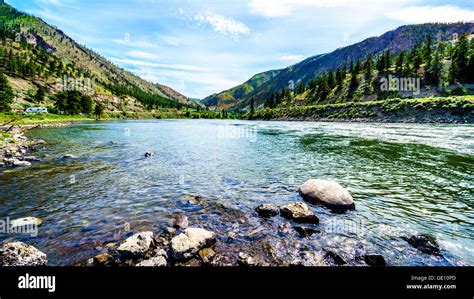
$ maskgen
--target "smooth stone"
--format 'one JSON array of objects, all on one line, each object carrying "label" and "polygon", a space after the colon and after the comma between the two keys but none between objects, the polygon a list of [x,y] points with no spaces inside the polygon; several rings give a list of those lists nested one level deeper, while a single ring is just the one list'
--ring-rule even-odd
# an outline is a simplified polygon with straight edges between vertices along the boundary
[{"label": "smooth stone", "polygon": [[93,263],[96,265],[103,266],[107,266],[113,264],[114,260],[114,259],[110,254],[106,253],[103,253],[98,255],[93,258]]},{"label": "smooth stone", "polygon": [[167,265],[167,261],[165,257],[163,256],[158,256],[145,260],[141,262],[136,265],[138,267],[166,267]]},{"label": "smooth stone", "polygon": [[122,254],[126,256],[131,256],[135,257],[144,256],[152,247],[154,243],[153,232],[142,232],[134,235],[130,237],[123,243],[118,247],[117,251]]},{"label": "smooth stone", "polygon": [[374,254],[370,254],[372,255],[364,255],[363,258],[366,264],[370,266],[377,267],[385,266],[387,265],[385,260],[383,256]]},{"label": "smooth stone", "polygon": [[14,242],[10,243],[5,243],[1,245],[0,250],[0,266],[14,267],[18,267],[45,266],[47,263],[47,258],[46,254],[40,251],[34,247],[21,242]]},{"label": "smooth stone", "polygon": [[24,217],[26,218],[22,218],[11,221],[10,224],[11,228],[14,229],[24,227],[36,227],[40,226],[43,222],[41,219],[33,217]]},{"label": "smooth stone", "polygon": [[271,217],[277,216],[279,213],[279,209],[276,205],[270,204],[262,204],[256,208],[256,212],[262,217],[268,218]]},{"label": "smooth stone", "polygon": [[171,250],[174,258],[178,260],[181,259],[188,259],[196,255],[201,249],[212,246],[216,241],[216,237],[215,233],[199,228],[188,228],[182,233],[171,240]]},{"label": "smooth stone", "polygon": [[441,253],[439,245],[434,237],[427,235],[422,234],[420,235],[408,237],[402,237],[402,238],[415,248],[426,254],[441,256]]},{"label": "smooth stone", "polygon": [[337,182],[313,179],[311,179],[304,183],[299,189],[299,193],[303,198],[307,202],[315,204],[322,204],[329,208],[335,212],[344,212],[348,210],[355,210],[355,204],[353,198],[350,193],[339,184]]},{"label": "smooth stone", "polygon": [[293,220],[299,223],[304,223],[319,224],[319,220],[309,208],[305,203],[291,203],[281,207],[280,211],[282,216],[289,219]]}]

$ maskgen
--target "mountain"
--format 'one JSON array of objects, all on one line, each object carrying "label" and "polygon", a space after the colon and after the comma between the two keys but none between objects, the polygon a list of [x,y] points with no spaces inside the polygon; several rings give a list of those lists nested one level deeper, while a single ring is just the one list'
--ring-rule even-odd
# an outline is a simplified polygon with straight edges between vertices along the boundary
[{"label": "mountain", "polygon": [[350,62],[365,59],[369,53],[376,57],[388,50],[395,55],[403,51],[409,50],[432,35],[442,41],[452,40],[455,35],[459,36],[465,33],[470,33],[474,31],[474,23],[456,23],[450,24],[431,23],[427,24],[402,26],[395,30],[386,33],[378,37],[369,38],[359,43],[346,47],[338,49],[331,53],[314,56],[287,68],[258,74],[243,84],[226,91],[209,96],[202,101],[206,106],[219,109],[232,109],[237,110],[248,109],[251,99],[255,97],[255,105],[262,106],[272,93],[278,92],[284,88],[289,86],[290,82],[294,82],[295,88],[301,83],[307,84],[317,76],[332,69],[334,70]]},{"label": "mountain", "polygon": [[194,105],[194,101],[189,101],[187,97],[169,87],[159,84],[150,83],[131,73],[117,66],[97,53],[76,42],[59,29],[48,24],[41,19],[18,11],[14,8],[0,0],[0,31],[2,42],[0,46],[1,54],[0,69],[8,78],[17,96],[17,101],[21,103],[28,100],[28,93],[40,87],[45,88],[48,94],[55,94],[61,90],[57,83],[71,79],[86,78],[95,84],[95,90],[90,94],[96,103],[103,103],[109,111],[124,110],[139,111],[161,107],[179,107],[183,105]]}]

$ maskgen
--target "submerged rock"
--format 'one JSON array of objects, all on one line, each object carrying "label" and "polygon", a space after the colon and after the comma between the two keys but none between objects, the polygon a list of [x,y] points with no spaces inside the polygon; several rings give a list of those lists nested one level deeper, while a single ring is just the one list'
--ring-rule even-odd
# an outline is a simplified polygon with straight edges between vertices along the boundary
[{"label": "submerged rock", "polygon": [[313,234],[320,233],[320,231],[319,230],[307,227],[299,226],[295,226],[294,229],[298,232],[301,237],[309,237],[313,235]]},{"label": "submerged rock", "polygon": [[409,237],[403,237],[401,238],[407,241],[410,245],[424,253],[428,254],[433,255],[441,256],[441,253],[439,245],[434,237],[428,235],[420,234],[422,235],[418,235]]},{"label": "submerged rock", "polygon": [[331,251],[326,251],[326,253],[324,257],[326,261],[327,261],[331,264],[337,265],[338,266],[345,265],[348,263],[339,255]]},{"label": "submerged rock", "polygon": [[353,199],[349,192],[336,182],[312,179],[304,183],[299,189],[299,193],[305,201],[315,204],[322,204],[336,212],[344,212],[348,210],[355,210],[355,204]]},{"label": "submerged rock", "polygon": [[21,242],[13,242],[11,243],[5,243],[0,246],[0,266],[18,267],[33,266],[45,266],[47,263],[47,258],[46,254],[40,251],[34,247]]},{"label": "submerged rock", "polygon": [[174,259],[188,259],[192,257],[198,253],[201,249],[212,246],[216,242],[216,238],[215,233],[199,228],[188,228],[181,234],[175,237],[171,241],[171,248]]},{"label": "submerged rock", "polygon": [[256,208],[256,212],[262,217],[268,218],[276,216],[279,214],[279,209],[276,205],[270,204],[262,204]]},{"label": "submerged rock", "polygon": [[173,221],[173,227],[177,229],[185,229],[189,227],[189,222],[188,217],[187,217],[183,215],[179,215],[181,216],[177,216]]},{"label": "submerged rock", "polygon": [[385,260],[383,256],[374,254],[370,255],[364,255],[363,258],[366,264],[370,266],[376,267],[385,266],[387,265]]},{"label": "submerged rock", "polygon": [[152,247],[154,243],[153,232],[142,232],[136,234],[129,238],[123,243],[118,247],[117,251],[125,256],[136,257],[144,256]]},{"label": "submerged rock", "polygon": [[319,220],[309,208],[305,203],[301,203],[291,203],[281,207],[280,211],[282,216],[289,219],[293,220],[299,223],[304,223],[319,224]]}]

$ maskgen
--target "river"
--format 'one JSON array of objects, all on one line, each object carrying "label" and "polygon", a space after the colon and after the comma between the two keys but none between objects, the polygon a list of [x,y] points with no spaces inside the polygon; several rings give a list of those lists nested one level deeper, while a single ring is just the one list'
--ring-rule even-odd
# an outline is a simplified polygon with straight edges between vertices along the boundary
[{"label": "river", "polygon": [[[29,135],[47,140],[47,148],[36,154],[44,160],[30,168],[10,170],[0,174],[0,217],[13,219],[31,216],[40,217],[44,222],[37,237],[22,235],[0,235],[0,241],[21,240],[47,253],[51,265],[71,265],[89,258],[100,252],[106,242],[117,242],[134,232],[145,230],[159,231],[168,226],[175,215],[182,214],[188,216],[191,224],[215,231],[223,242],[230,242],[228,247],[258,251],[259,242],[270,242],[277,250],[291,252],[303,246],[316,250],[329,247],[350,261],[360,250],[383,254],[390,265],[396,266],[429,265],[474,265],[474,126],[462,125],[395,124],[225,121],[213,120],[147,120],[133,121],[86,122],[63,128],[37,129]],[[297,191],[299,186],[311,177],[337,181],[351,192],[356,202],[356,210],[338,216],[322,207],[310,206],[321,220],[320,233],[309,238],[276,236],[277,226],[284,221],[279,218],[269,221],[260,219],[253,211],[261,203],[274,203],[278,205],[301,200]],[[418,233],[430,234],[437,238],[443,251],[443,258],[421,254],[400,237]],[[187,198],[198,194],[207,205],[196,207],[187,204]],[[65,154],[75,155],[78,159],[62,159]],[[146,150],[156,154],[151,158],[144,158]],[[222,237],[233,233],[232,242]]]}]

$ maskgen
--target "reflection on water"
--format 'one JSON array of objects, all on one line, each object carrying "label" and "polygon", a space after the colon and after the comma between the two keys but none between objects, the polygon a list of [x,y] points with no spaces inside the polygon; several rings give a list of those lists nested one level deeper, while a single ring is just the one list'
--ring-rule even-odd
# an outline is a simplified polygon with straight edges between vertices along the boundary
[{"label": "reflection on water", "polygon": [[[46,252],[51,264],[68,265],[93,256],[101,245],[109,241],[119,241],[128,235],[123,229],[128,224],[132,231],[151,229],[157,231],[169,225],[170,219],[178,213],[186,213],[192,224],[215,230],[219,235],[236,234],[235,246],[252,246],[255,238],[270,238],[281,220],[263,221],[252,212],[259,203],[272,202],[279,205],[300,199],[297,193],[298,186],[311,177],[336,180],[349,189],[356,200],[357,210],[343,215],[334,215],[320,207],[311,207],[322,220],[320,229],[324,232],[306,240],[280,239],[276,246],[288,252],[300,245],[315,249],[330,248],[351,257],[361,250],[383,254],[392,265],[429,265],[474,264],[474,137],[474,127],[453,125],[367,124],[283,122],[268,122],[168,120],[164,121],[122,121],[78,124],[66,128],[37,130],[31,134],[48,141],[48,149],[39,155],[45,155],[44,162],[29,169],[18,169],[0,174],[0,216],[15,218],[34,216],[44,219],[37,238],[0,235],[0,240],[23,240]],[[421,232],[436,236],[443,247],[445,258],[441,259],[422,255],[402,240],[399,236]],[[187,205],[185,198],[191,194],[201,195],[208,204],[200,206]],[[62,160],[65,153],[76,155],[78,160]],[[153,151],[156,155],[148,160],[143,157],[144,151]]]}]

